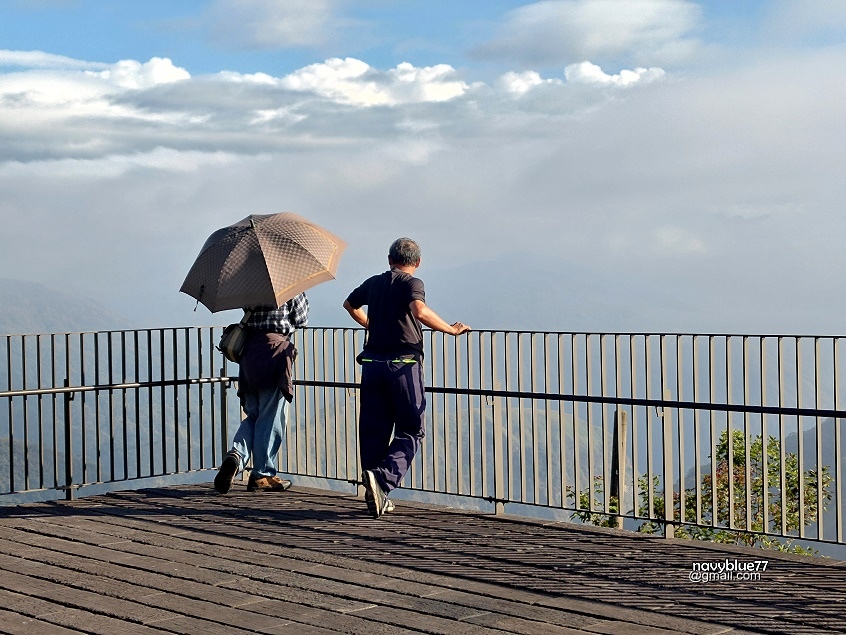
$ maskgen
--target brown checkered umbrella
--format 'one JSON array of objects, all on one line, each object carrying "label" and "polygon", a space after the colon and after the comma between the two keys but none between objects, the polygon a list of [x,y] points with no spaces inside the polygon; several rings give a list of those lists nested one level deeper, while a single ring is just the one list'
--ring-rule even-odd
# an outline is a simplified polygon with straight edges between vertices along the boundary
[{"label": "brown checkered umbrella", "polygon": [[237,308],[278,307],[301,292],[320,283],[334,278],[346,242],[324,229],[293,213],[281,213],[268,215],[251,215],[235,224],[215,231],[205,243],[179,290],[195,298],[213,312]]}]

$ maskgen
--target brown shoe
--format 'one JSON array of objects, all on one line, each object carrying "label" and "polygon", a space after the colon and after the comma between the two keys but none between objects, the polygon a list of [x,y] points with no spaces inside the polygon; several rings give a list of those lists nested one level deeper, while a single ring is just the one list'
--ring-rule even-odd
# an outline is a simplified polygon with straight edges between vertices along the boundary
[{"label": "brown shoe", "polygon": [[256,478],[254,475],[250,475],[247,486],[247,490],[251,492],[256,491],[265,491],[280,492],[289,489],[292,485],[292,481],[282,479],[276,476],[265,476]]}]

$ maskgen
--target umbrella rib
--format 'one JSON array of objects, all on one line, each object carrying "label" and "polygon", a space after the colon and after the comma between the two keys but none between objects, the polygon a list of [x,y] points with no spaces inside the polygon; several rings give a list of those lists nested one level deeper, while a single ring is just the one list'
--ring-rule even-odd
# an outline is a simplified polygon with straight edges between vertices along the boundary
[{"label": "umbrella rib", "polygon": [[[227,265],[236,257],[237,247],[229,252],[223,262],[217,281],[219,289],[222,285],[222,275],[227,269]],[[272,278],[262,251],[262,256],[259,260],[263,269],[258,273],[263,273],[270,282],[272,288]],[[260,252],[261,250],[261,242],[259,241],[257,236],[255,236]],[[245,237],[238,241],[240,246],[241,243],[249,237]],[[244,257],[243,254],[238,254],[238,257]],[[245,229],[249,231],[250,227]]]},{"label": "umbrella rib", "polygon": [[[334,259],[334,256],[339,250],[338,246],[333,243],[333,248],[331,252],[328,264],[325,264],[317,257],[305,246],[293,239],[288,239],[290,247],[297,251],[297,258],[307,258],[310,264],[315,265],[320,270],[330,270],[330,266]],[[269,249],[275,245],[269,245],[270,239],[265,237],[264,235],[257,231],[256,236],[263,254],[266,254]],[[268,266],[268,274],[273,282],[273,275]],[[267,264],[267,258],[265,255],[265,264]],[[311,277],[312,273],[307,276]]]}]

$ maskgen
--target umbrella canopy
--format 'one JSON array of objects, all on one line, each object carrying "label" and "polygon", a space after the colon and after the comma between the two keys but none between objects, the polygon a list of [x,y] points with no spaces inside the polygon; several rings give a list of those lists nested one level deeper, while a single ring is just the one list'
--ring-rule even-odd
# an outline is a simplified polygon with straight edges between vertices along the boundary
[{"label": "umbrella canopy", "polygon": [[251,215],[232,225],[215,231],[206,241],[179,290],[196,299],[213,312],[237,308],[278,307],[301,292],[320,283],[334,278],[346,242],[319,226],[293,213],[281,213],[266,215]]}]

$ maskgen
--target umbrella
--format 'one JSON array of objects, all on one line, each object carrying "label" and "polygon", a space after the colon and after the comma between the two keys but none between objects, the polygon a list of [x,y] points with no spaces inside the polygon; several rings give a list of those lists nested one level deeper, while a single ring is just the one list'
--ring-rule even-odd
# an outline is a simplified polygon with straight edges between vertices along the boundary
[{"label": "umbrella", "polygon": [[217,230],[208,238],[179,290],[193,297],[213,312],[238,308],[278,307],[301,292],[320,283],[334,278],[346,242],[319,226],[293,213],[281,213],[265,215],[251,215],[232,225]]}]

